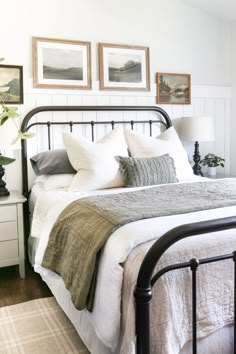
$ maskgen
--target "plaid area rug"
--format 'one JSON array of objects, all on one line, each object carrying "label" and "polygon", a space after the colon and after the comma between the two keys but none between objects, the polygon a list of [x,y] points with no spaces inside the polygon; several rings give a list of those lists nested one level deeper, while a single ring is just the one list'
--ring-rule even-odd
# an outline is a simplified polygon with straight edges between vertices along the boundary
[{"label": "plaid area rug", "polygon": [[89,354],[89,352],[84,345],[74,328],[53,297],[38,299],[15,305],[0,308],[0,354],[7,354],[68,354],[72,353]]}]

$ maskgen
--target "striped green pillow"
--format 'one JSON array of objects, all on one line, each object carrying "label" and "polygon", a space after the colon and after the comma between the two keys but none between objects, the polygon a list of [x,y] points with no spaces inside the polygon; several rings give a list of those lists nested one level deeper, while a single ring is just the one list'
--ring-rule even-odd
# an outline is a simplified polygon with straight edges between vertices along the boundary
[{"label": "striped green pillow", "polygon": [[116,156],[115,158],[119,165],[119,169],[124,179],[124,183],[126,187],[135,187],[161,184],[177,182],[175,167],[173,158],[169,156],[169,153],[164,155],[147,158],[140,158],[128,157]]}]

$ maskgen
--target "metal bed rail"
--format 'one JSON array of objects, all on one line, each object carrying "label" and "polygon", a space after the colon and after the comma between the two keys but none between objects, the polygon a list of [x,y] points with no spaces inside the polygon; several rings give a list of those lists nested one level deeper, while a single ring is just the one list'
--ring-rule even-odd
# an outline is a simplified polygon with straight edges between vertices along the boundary
[{"label": "metal bed rail", "polygon": [[[234,263],[234,320],[236,317],[236,252],[235,250],[230,254],[223,255],[201,259],[194,258],[187,262],[171,265],[162,269],[153,275],[156,266],[161,257],[168,248],[182,239],[208,233],[236,228],[236,216],[182,225],[174,228],[167,232],[159,239],[155,242],[146,255],[142,263],[140,268],[134,293],[136,308],[136,342],[137,354],[150,354],[150,306],[152,298],[152,288],[159,278],[166,273],[177,269],[190,268],[192,273],[192,353],[197,354],[197,269],[203,264],[212,263],[228,259],[232,259]],[[234,324],[234,354],[236,353],[236,327]]]}]

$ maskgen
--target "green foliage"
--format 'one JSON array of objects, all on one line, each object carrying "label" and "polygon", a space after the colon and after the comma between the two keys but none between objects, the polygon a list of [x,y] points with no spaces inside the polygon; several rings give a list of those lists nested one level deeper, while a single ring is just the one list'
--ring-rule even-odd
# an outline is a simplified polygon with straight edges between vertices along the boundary
[{"label": "green foliage", "polygon": [[[13,139],[12,144],[15,144],[18,139],[27,139],[32,137],[35,135],[32,133],[26,132],[22,132],[18,127],[15,121],[15,118],[19,117],[19,115],[17,111],[17,107],[10,107],[6,105],[3,98],[3,94],[0,94],[0,107],[1,111],[0,116],[0,126],[1,126],[6,123],[9,119],[13,119],[13,121],[15,125],[17,130],[17,134],[16,135]],[[5,156],[0,155],[0,165],[6,165],[11,163],[15,161],[15,159],[9,158]],[[16,84],[13,79],[11,82],[13,92]],[[1,62],[5,59],[4,58],[0,58],[0,62]]]},{"label": "green foliage", "polygon": [[15,159],[0,155],[0,165],[7,165],[15,161]]},{"label": "green foliage", "polygon": [[207,165],[209,167],[217,167],[219,166],[224,167],[225,159],[215,155],[216,154],[210,153],[208,153],[200,162],[203,166]]},{"label": "green foliage", "polygon": [[14,118],[20,115],[17,112],[17,108],[15,107],[7,107],[2,100],[0,103],[0,105],[2,108],[2,113],[0,115],[0,125],[2,125],[10,118]]}]

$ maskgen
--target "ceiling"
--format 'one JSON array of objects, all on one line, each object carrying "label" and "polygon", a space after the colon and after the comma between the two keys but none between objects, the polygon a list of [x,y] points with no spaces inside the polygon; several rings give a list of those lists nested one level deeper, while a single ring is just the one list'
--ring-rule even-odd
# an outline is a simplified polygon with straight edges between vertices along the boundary
[{"label": "ceiling", "polygon": [[187,3],[195,7],[203,10],[210,14],[223,19],[229,22],[236,21],[236,0],[183,0]]}]

